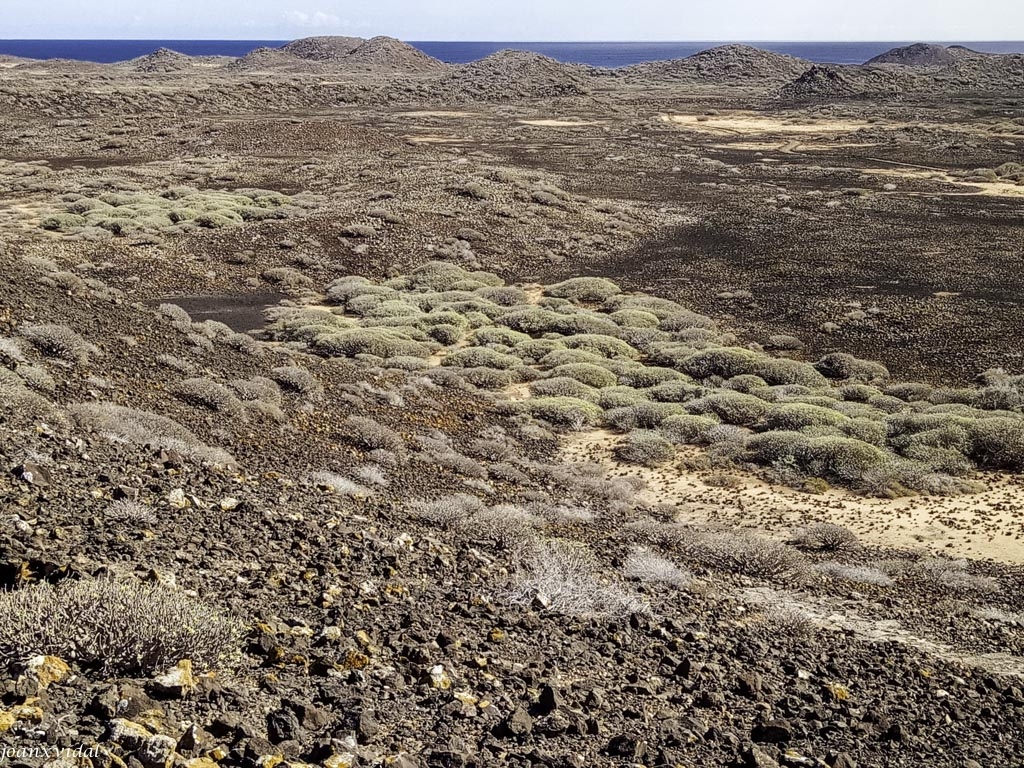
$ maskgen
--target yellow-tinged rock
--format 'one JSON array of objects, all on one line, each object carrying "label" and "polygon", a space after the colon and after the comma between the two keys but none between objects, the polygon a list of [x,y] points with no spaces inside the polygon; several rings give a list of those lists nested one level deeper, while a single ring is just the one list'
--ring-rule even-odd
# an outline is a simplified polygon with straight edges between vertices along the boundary
[{"label": "yellow-tinged rock", "polygon": [[212,759],[208,757],[198,757],[187,760],[185,763],[186,768],[217,768],[217,763]]},{"label": "yellow-tinged rock", "polygon": [[192,671],[192,664],[189,659],[180,660],[176,666],[164,673],[154,678],[154,683],[161,688],[178,696],[186,696],[197,688],[197,680]]},{"label": "yellow-tinged rock", "polygon": [[351,753],[347,753],[336,754],[326,759],[323,764],[325,768],[352,768],[355,764],[356,757]]},{"label": "yellow-tinged rock", "polygon": [[16,720],[25,722],[38,723],[42,721],[44,716],[44,712],[39,706],[19,705],[14,707],[10,711]]},{"label": "yellow-tinged rock", "polygon": [[841,684],[830,684],[826,686],[836,701],[847,701],[850,697],[850,690]]},{"label": "yellow-tinged rock", "polygon": [[360,653],[354,650],[349,650],[344,660],[343,665],[346,669],[361,669],[366,667],[369,663],[369,658],[366,654]]},{"label": "yellow-tinged rock", "polygon": [[439,690],[447,690],[451,687],[452,683],[451,679],[442,665],[436,665],[429,670],[430,686]]},{"label": "yellow-tinged rock", "polygon": [[453,694],[454,698],[464,704],[473,706],[478,705],[479,699],[469,691],[458,691]]},{"label": "yellow-tinged rock", "polygon": [[141,748],[144,743],[150,739],[153,735],[148,729],[139,724],[123,718],[116,718],[110,721],[109,730],[109,740],[131,751]]},{"label": "yellow-tinged rock", "polygon": [[0,734],[9,731],[17,721],[17,718],[11,712],[0,710]]},{"label": "yellow-tinged rock", "polygon": [[490,631],[489,636],[490,641],[495,643],[504,641],[507,636],[505,632],[501,629],[496,627]]},{"label": "yellow-tinged rock", "polygon": [[283,756],[275,754],[273,755],[267,755],[259,757],[256,762],[260,768],[275,768],[284,761]]},{"label": "yellow-tinged rock", "polygon": [[179,509],[183,509],[187,507],[189,503],[185,495],[184,490],[179,488],[171,491],[168,496],[168,502],[172,508]]},{"label": "yellow-tinged rock", "polygon": [[233,510],[237,508],[241,502],[237,499],[232,497],[228,497],[220,500],[220,508],[224,511],[229,511]]},{"label": "yellow-tinged rock", "polygon": [[361,647],[366,648],[371,645],[371,639],[368,633],[364,630],[360,630],[355,634],[355,638],[357,642]]},{"label": "yellow-tinged rock", "polygon": [[212,749],[208,754],[212,761],[222,761],[229,755],[228,751],[223,745],[219,745]]},{"label": "yellow-tinged rock", "polygon": [[51,684],[60,682],[66,678],[70,671],[69,665],[63,660],[55,656],[36,656],[29,660],[27,667],[30,674],[36,678],[42,689]]}]

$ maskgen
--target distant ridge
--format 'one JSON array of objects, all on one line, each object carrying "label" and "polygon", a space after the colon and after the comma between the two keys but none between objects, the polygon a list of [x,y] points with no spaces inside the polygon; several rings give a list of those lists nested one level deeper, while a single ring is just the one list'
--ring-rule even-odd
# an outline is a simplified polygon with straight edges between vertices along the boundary
[{"label": "distant ridge", "polygon": [[589,76],[594,70],[582,65],[566,64],[537,53],[509,49],[495,53],[477,61],[456,67],[438,81],[438,87],[444,94],[463,99],[488,101],[493,100],[581,95],[591,92]]},{"label": "distant ridge", "polygon": [[622,70],[629,75],[640,75],[646,78],[658,79],[722,82],[760,80],[771,80],[782,81],[797,77],[811,66],[812,62],[783,54],[767,51],[746,45],[727,45],[709,49],[684,58],[633,65]]},{"label": "distant ridge", "polygon": [[166,48],[161,48],[153,53],[114,65],[125,68],[141,73],[170,73],[187,71],[200,66],[210,66],[227,63],[232,60],[228,57],[196,57],[188,55]]},{"label": "distant ridge", "polygon": [[[906,66],[947,66],[953,64],[957,59],[957,55],[950,49],[940,45],[923,43],[917,43],[912,45],[896,48],[874,57],[866,62],[868,65],[891,64]],[[959,48],[963,51],[970,51],[966,48]]]},{"label": "distant ridge", "polygon": [[439,60],[429,56],[413,46],[391,37],[379,36],[368,40],[352,37],[312,37],[291,42],[281,48],[282,52],[297,58],[321,63],[329,66],[332,71],[365,71],[419,73],[442,72],[449,67]]}]

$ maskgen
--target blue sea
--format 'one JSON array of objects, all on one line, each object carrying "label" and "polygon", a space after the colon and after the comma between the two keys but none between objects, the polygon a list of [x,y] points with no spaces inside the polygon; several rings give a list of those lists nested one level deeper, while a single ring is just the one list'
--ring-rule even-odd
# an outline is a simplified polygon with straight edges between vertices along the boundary
[{"label": "blue sea", "polygon": [[[680,42],[488,42],[410,41],[413,45],[432,56],[451,63],[467,63],[506,48],[534,51],[564,62],[582,63],[600,67],[620,67],[642,62],[685,57],[729,41]],[[162,47],[193,55],[242,56],[258,47],[278,47],[288,41],[271,40],[0,40],[0,53],[36,59],[60,58],[107,63],[127,60],[148,54]],[[849,64],[862,63],[879,54],[906,43],[896,42],[781,42],[733,41],[746,43],[764,49],[794,56],[820,63]],[[1024,53],[1024,41],[992,42],[976,42],[942,43],[964,45],[975,50],[994,53]]]}]

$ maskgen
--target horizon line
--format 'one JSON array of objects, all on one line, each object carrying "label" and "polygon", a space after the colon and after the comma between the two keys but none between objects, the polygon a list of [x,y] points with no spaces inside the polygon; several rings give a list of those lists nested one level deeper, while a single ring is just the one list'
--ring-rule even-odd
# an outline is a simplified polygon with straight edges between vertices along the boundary
[{"label": "horizon line", "polygon": [[[394,38],[403,42],[444,43],[473,43],[612,44],[634,43],[655,44],[736,43],[921,43],[929,44],[956,43],[1024,43],[1024,39],[923,39],[911,38],[889,39],[792,39],[788,38],[756,39],[732,38],[709,39],[671,40],[628,39],[616,40],[609,39],[595,40],[542,40],[430,39]],[[82,37],[0,38],[0,42],[199,42],[286,42],[317,37],[360,37],[356,35],[331,34],[315,34],[292,38],[179,37],[147,37],[143,38],[121,37]],[[394,37],[389,35],[375,35],[371,37]]]}]

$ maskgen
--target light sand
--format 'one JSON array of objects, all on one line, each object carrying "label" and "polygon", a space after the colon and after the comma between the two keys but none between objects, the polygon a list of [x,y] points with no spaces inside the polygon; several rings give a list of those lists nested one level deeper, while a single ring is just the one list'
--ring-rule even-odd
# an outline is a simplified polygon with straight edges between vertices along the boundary
[{"label": "light sand", "polygon": [[[735,487],[724,488],[708,485],[705,481],[721,472],[688,470],[677,465],[654,469],[622,465],[612,457],[612,449],[620,436],[606,431],[592,431],[566,436],[563,457],[571,461],[595,461],[607,467],[611,475],[633,475],[642,478],[648,486],[639,495],[646,504],[666,503],[680,506],[682,522],[728,524],[755,528],[780,535],[813,521],[831,521],[851,528],[865,543],[1024,564],[1024,478],[1008,475],[986,475],[988,489],[978,494],[956,497],[912,497],[892,500],[863,497],[838,488],[816,496],[781,486],[772,485],[741,471],[724,473],[734,477]],[[682,458],[698,456],[701,452],[694,447],[679,451]]]},{"label": "light sand", "polygon": [[797,121],[791,118],[762,116],[752,112],[735,112],[730,114],[712,116],[696,115],[661,115],[661,120],[696,131],[739,135],[756,134],[804,134],[845,133],[868,127],[871,123],[861,120],[821,119],[804,119]]},{"label": "light sand", "polygon": [[560,120],[558,119],[523,119],[516,121],[520,124],[541,127],[580,127],[585,126],[602,125],[601,121]]}]

